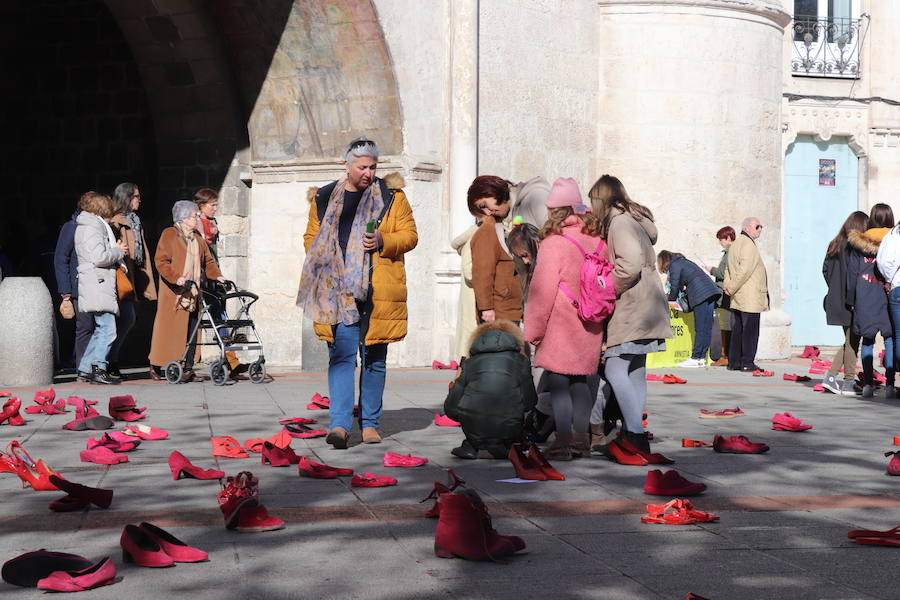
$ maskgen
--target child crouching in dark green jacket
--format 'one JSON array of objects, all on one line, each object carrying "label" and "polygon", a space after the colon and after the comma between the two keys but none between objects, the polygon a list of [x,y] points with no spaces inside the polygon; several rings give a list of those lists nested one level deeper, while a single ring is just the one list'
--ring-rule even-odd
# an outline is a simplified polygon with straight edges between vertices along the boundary
[{"label": "child crouching in dark green jacket", "polygon": [[481,324],[472,334],[469,355],[462,365],[460,374],[450,390],[444,405],[445,414],[460,423],[466,439],[459,447],[452,450],[452,454],[461,458],[475,459],[479,450],[486,450],[495,458],[506,458],[510,445],[522,441],[524,416],[535,407],[537,399],[532,377],[528,346],[519,327],[505,319]]}]

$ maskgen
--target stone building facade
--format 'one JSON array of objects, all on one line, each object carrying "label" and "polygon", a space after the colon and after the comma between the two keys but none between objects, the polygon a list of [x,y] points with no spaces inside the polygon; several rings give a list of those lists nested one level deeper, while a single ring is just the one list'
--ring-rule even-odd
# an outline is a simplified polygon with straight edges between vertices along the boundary
[{"label": "stone building facade", "polygon": [[[448,242],[473,222],[465,207],[465,191],[475,174],[492,173],[520,182],[537,175],[574,177],[586,190],[601,173],[614,173],[624,181],[632,196],[652,209],[660,226],[659,246],[710,262],[718,259],[714,231],[752,214],[767,225],[759,246],[768,267],[773,310],[764,316],[760,357],[786,356],[793,341],[794,300],[821,301],[808,279],[821,268],[819,246],[804,254],[796,212],[816,199],[799,184],[816,152],[838,164],[836,192],[854,183],[857,193],[834,204],[836,217],[817,222],[817,238],[831,239],[849,204],[865,209],[877,202],[891,202],[900,182],[898,97],[900,8],[893,0],[846,0],[846,16],[858,26],[843,42],[858,48],[857,72],[812,69],[795,55],[818,44],[836,50],[844,30],[815,34],[808,47],[809,20],[796,30],[798,9],[833,22],[844,15],[828,15],[826,0],[45,0],[9,0],[0,5],[0,20],[8,29],[2,51],[7,59],[45,23],[56,23],[55,41],[35,51],[28,68],[12,69],[21,95],[18,109],[34,115],[35,125],[23,126],[3,110],[4,130],[17,132],[0,169],[47,181],[53,192],[43,210],[62,219],[85,188],[111,189],[121,180],[135,180],[149,201],[142,210],[152,235],[167,225],[170,204],[202,185],[221,189],[220,252],[225,273],[261,296],[255,312],[271,364],[321,368],[325,351],[293,303],[303,261],[302,238],[308,212],[307,189],[341,176],[340,149],[351,138],[365,133],[382,147],[381,173],[400,171],[419,227],[420,245],[408,255],[409,336],[390,348],[389,363],[413,367],[451,358],[460,261]],[[27,184],[6,193],[10,206],[29,206]],[[801,272],[785,267],[786,255],[815,256]],[[79,128],[41,115],[66,115],[78,115]],[[40,216],[17,207],[16,218],[33,225]],[[0,229],[0,246],[17,240],[16,233]]]}]

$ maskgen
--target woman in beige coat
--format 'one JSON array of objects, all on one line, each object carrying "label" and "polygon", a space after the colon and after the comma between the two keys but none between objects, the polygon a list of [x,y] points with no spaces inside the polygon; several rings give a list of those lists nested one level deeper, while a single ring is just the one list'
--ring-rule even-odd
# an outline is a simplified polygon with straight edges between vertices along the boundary
[{"label": "woman in beige coat", "polygon": [[607,326],[606,350],[604,354],[606,376],[616,396],[623,415],[624,426],[619,435],[645,452],[649,452],[648,437],[642,426],[642,416],[646,403],[646,354],[666,349],[664,339],[673,337],[666,298],[661,281],[656,269],[656,256],[653,247],[657,239],[657,231],[651,210],[631,200],[620,180],[610,175],[603,175],[593,186],[589,193],[594,214],[600,219],[600,235],[606,239],[609,259],[614,265],[613,275],[617,300],[614,312]]}]

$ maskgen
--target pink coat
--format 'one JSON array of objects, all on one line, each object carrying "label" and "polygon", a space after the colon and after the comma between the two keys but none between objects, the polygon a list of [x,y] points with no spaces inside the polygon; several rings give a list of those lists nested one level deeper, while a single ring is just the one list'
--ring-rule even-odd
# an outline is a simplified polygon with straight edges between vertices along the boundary
[{"label": "pink coat", "polygon": [[[587,323],[581,320],[570,300],[558,286],[562,281],[577,299],[580,289],[580,274],[583,258],[577,247],[569,240],[559,235],[549,235],[539,246],[535,270],[531,281],[524,319],[524,332],[526,340],[537,345],[533,364],[557,373],[571,375],[597,374],[605,332],[605,323]],[[572,215],[563,222],[563,232],[578,241],[587,252],[593,251],[600,243],[602,252],[606,253],[606,244],[598,237],[586,235],[581,232],[582,223],[579,217]]]}]

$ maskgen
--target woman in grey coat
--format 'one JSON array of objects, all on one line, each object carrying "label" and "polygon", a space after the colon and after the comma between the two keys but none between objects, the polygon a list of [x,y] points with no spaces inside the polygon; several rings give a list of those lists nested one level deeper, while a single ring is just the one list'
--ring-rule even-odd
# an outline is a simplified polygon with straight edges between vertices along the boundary
[{"label": "woman in grey coat", "polygon": [[110,348],[116,337],[116,317],[119,312],[116,285],[116,270],[123,259],[126,249],[124,241],[116,242],[107,220],[113,217],[115,210],[112,200],[107,196],[94,192],[88,192],[82,195],[79,205],[82,211],[77,217],[74,243],[78,261],[78,311],[93,314],[95,328],[82,358],[77,368],[79,379],[99,384],[117,384],[121,381],[107,374],[107,359]]}]

